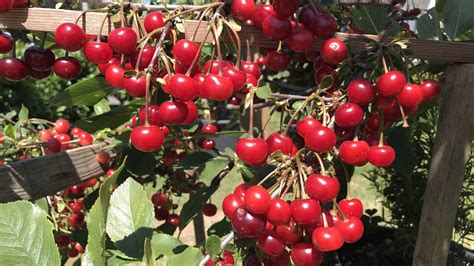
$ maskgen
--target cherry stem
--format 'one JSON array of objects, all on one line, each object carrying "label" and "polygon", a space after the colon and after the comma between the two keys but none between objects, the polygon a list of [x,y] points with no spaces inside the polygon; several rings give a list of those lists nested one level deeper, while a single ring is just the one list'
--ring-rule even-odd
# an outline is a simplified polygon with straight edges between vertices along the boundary
[{"label": "cherry stem", "polygon": [[389,69],[388,69],[386,61],[384,56],[382,54],[381,59],[382,57],[382,63],[384,68],[384,72],[386,73],[389,72]]},{"label": "cherry stem", "polygon": [[311,94],[313,95],[308,96],[303,102],[296,110],[292,115],[289,120],[287,125],[284,130],[282,134],[282,136],[287,136],[285,135],[289,132],[288,131],[296,117],[299,113],[308,103],[314,99],[315,95],[316,94]]},{"label": "cherry stem", "polygon": [[156,46],[156,49],[154,54],[153,55],[152,59],[149,64],[146,70],[145,68],[146,73],[147,72],[151,72],[156,61],[161,52],[162,48],[162,44],[172,24],[171,22],[168,22],[165,26],[162,32],[159,40]]},{"label": "cherry stem", "polygon": [[216,45],[217,49],[218,60],[219,66],[219,76],[222,76],[222,58],[221,47],[219,41],[219,36],[218,36],[216,27],[214,23],[210,23],[212,24],[210,25],[213,33],[214,41]]},{"label": "cherry stem", "polygon": [[167,56],[165,54],[161,54],[160,58],[161,58],[167,72],[167,74],[170,78],[171,77],[173,73],[172,73],[169,60]]},{"label": "cherry stem", "polygon": [[283,45],[283,43],[284,42],[280,41],[279,40],[278,45],[276,52],[280,53],[282,49]]},{"label": "cherry stem", "polygon": [[96,39],[96,42],[100,42],[100,38],[104,27],[106,21],[109,17],[109,15],[106,15],[102,21],[101,23],[99,32]]},{"label": "cherry stem", "polygon": [[120,5],[120,15],[121,23],[120,21],[121,27],[124,27],[125,25],[125,18],[124,9],[124,5],[121,0]]},{"label": "cherry stem", "polygon": [[250,97],[249,115],[249,125],[248,134],[250,139],[253,139],[253,135],[254,117],[254,89],[252,89],[249,95]]},{"label": "cherry stem", "polygon": [[149,114],[150,94],[151,77],[151,73],[147,71],[146,76],[146,86],[145,105],[145,126],[149,126]]},{"label": "cherry stem", "polygon": [[238,70],[240,70],[241,54],[241,41],[239,36],[237,32],[233,29],[231,25],[227,20],[223,19],[224,25],[226,25],[231,32],[232,32],[235,37],[237,45],[237,58],[236,63],[235,65]]},{"label": "cherry stem", "polygon": [[204,41],[202,41],[199,47],[198,51],[194,57],[192,63],[189,67],[185,75],[188,76],[191,74],[192,70],[197,62],[200,55],[203,47],[205,43],[205,41],[208,37],[210,32],[211,32],[211,28],[209,28],[204,38]]},{"label": "cherry stem", "polygon": [[327,173],[322,159],[320,155],[318,153],[314,152],[315,155],[321,168],[321,171],[322,175],[326,176],[326,172]]},{"label": "cherry stem", "polygon": [[326,126],[327,124],[327,109],[324,99],[320,96],[316,94],[313,96],[320,101],[322,105],[323,117],[323,126]]},{"label": "cherry stem", "polygon": [[140,63],[142,56],[144,50],[148,42],[151,37],[151,35],[148,35],[145,40],[143,45],[140,50],[136,63],[135,71],[138,72],[139,70]]},{"label": "cherry stem", "polygon": [[246,46],[247,52],[247,56],[246,58],[247,62],[251,62],[251,52],[250,43],[248,39],[246,39]]},{"label": "cherry stem", "polygon": [[209,75],[210,71],[211,71],[214,60],[215,54],[216,51],[215,46],[212,46],[211,54],[210,59],[209,59],[211,63],[210,62],[210,67],[208,69],[206,73],[206,75]]},{"label": "cherry stem", "polygon": [[326,214],[324,213],[322,213],[323,223],[323,227],[326,228],[328,227],[328,223],[326,218]]},{"label": "cherry stem", "polygon": [[[286,196],[287,192],[288,192],[290,187],[291,187],[293,182],[297,175],[295,175],[297,174],[293,175],[288,178],[288,183],[287,181],[285,189],[282,193],[280,197],[282,199],[284,199]],[[282,175],[283,177],[283,174]]]},{"label": "cherry stem", "polygon": [[406,128],[410,126],[409,125],[407,121],[406,115],[402,106],[397,99],[397,102],[399,106],[402,118],[403,123],[402,127]]},{"label": "cherry stem", "polygon": [[173,19],[177,17],[181,16],[185,14],[194,12],[207,9],[210,8],[212,8],[223,5],[224,3],[219,2],[215,2],[210,4],[197,7],[189,9],[179,13],[173,15],[165,19],[167,20],[164,21],[168,22]]},{"label": "cherry stem", "polygon": [[[195,29],[193,34],[191,38],[191,41],[194,41],[196,37],[197,33],[200,28],[200,26],[207,13],[212,8],[208,8],[204,10],[197,23],[196,29]],[[206,36],[205,41],[207,38]]]},{"label": "cherry stem", "polygon": [[379,129],[380,135],[379,142],[378,146],[380,147],[383,146],[384,142],[383,140],[384,136],[384,114],[381,110],[380,112],[380,116],[379,114],[380,120],[380,124]]},{"label": "cherry stem", "polygon": [[347,217],[346,216],[342,211],[339,206],[335,198],[333,201],[333,203],[338,213],[342,216],[343,220],[343,221],[347,221]]},{"label": "cherry stem", "polygon": [[261,185],[276,173],[283,168],[280,163],[278,166],[277,164],[277,167],[261,180],[257,185]]}]

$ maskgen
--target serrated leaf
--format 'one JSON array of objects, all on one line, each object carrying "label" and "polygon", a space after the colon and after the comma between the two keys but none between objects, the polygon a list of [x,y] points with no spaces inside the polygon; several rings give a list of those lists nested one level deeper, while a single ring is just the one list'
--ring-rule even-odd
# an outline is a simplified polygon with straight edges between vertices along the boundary
[{"label": "serrated leaf", "polygon": [[219,237],[215,235],[212,235],[208,237],[205,244],[205,248],[207,252],[211,257],[215,257],[216,256],[220,253],[220,249],[221,241]]},{"label": "serrated leaf", "polygon": [[50,102],[50,106],[73,106],[82,105],[91,106],[95,104],[112,92],[112,88],[107,83],[104,78],[100,77],[88,79],[79,82],[69,87],[64,91],[55,96]]},{"label": "serrated leaf", "polygon": [[184,168],[191,168],[200,166],[213,159],[215,157],[211,154],[206,152],[196,152],[188,155],[181,160],[179,164],[181,166]]},{"label": "serrated leaf", "polygon": [[96,115],[100,115],[109,112],[111,110],[108,102],[105,98],[103,99],[102,99],[97,103],[94,106],[94,111]]},{"label": "serrated leaf", "polygon": [[168,234],[155,232],[151,240],[151,244],[152,248],[155,253],[155,255],[160,256],[160,255],[169,256],[181,253],[185,248],[186,250],[187,245],[184,245],[181,241],[174,237]]},{"label": "serrated leaf", "polygon": [[444,6],[443,12],[444,20],[444,28],[448,36],[451,40],[455,40],[459,36],[474,28],[474,13],[471,11],[474,10],[474,1],[470,0],[450,0],[448,4]]},{"label": "serrated leaf", "polygon": [[18,121],[23,124],[24,123],[28,121],[29,110],[22,104],[20,111],[18,115],[18,119],[19,119]]},{"label": "serrated leaf", "polygon": [[112,241],[116,242],[123,239],[141,228],[154,228],[154,213],[153,206],[150,200],[147,198],[146,193],[141,185],[131,178],[128,178],[125,182],[118,187],[112,194],[110,201],[110,206],[107,215],[106,231]]},{"label": "serrated leaf", "polygon": [[199,179],[205,183],[207,185],[209,185],[213,178],[219,174],[223,169],[227,167],[229,161],[227,158],[223,157],[216,157],[207,162],[201,167],[202,169],[199,175]]},{"label": "serrated leaf", "polygon": [[256,96],[261,99],[266,99],[270,96],[272,92],[270,87],[268,86],[261,86],[263,87],[258,87],[256,91]]},{"label": "serrated leaf", "polygon": [[187,247],[182,253],[170,257],[167,263],[167,265],[172,266],[182,265],[183,266],[194,266],[198,265],[200,260],[202,259],[202,255],[199,249],[194,247]]},{"label": "serrated leaf", "polygon": [[60,265],[60,258],[58,250],[53,237],[53,227],[51,223],[47,218],[46,214],[43,210],[29,202],[25,201],[17,201],[0,205],[0,213],[2,214],[0,218],[0,260],[2,265]]}]

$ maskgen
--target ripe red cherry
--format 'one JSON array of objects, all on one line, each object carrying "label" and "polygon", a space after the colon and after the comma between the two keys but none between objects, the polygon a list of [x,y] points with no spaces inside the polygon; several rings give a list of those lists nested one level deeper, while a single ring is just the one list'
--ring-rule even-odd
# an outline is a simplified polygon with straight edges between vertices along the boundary
[{"label": "ripe red cherry", "polygon": [[257,245],[262,252],[270,256],[274,257],[278,256],[284,252],[285,250],[285,246],[286,246],[284,241],[278,234],[271,230],[266,229],[258,235],[257,240]]},{"label": "ripe red cherry", "polygon": [[221,62],[223,68],[230,66],[232,66],[232,64],[228,61],[223,61],[213,60],[211,59],[205,62],[203,69],[205,70],[202,72],[206,73],[219,74],[219,65]]},{"label": "ripe red cherry", "polygon": [[26,7],[28,4],[28,0],[14,0],[14,7]]},{"label": "ripe red cherry", "polygon": [[341,233],[337,228],[333,227],[324,227],[320,228],[316,228],[313,232],[312,237],[312,241],[315,247],[324,252],[334,251],[342,247],[344,243],[344,239]]},{"label": "ripe red cherry", "polygon": [[274,0],[272,3],[274,11],[278,16],[283,17],[289,17],[291,16],[295,13],[299,6],[300,0]]},{"label": "ripe red cherry", "polygon": [[320,265],[324,257],[324,254],[320,251],[315,248],[312,244],[300,242],[294,245],[291,250],[291,257],[295,266],[319,265]]},{"label": "ripe red cherry", "polygon": [[125,69],[124,69],[118,65],[112,65],[107,68],[107,69],[105,73],[105,78],[108,84],[113,87],[116,88],[123,88],[124,86],[124,79],[123,75],[125,71]]},{"label": "ripe red cherry", "polygon": [[355,199],[349,199],[341,200],[338,204],[338,205],[341,210],[347,217],[351,217],[352,216],[360,218],[362,216],[363,212],[363,207],[362,203],[359,199],[353,198]]},{"label": "ripe red cherry", "polygon": [[378,80],[376,85],[378,93],[383,96],[386,97],[394,96],[400,93],[403,89],[406,83],[406,79],[404,75],[399,71],[389,71],[381,76]]},{"label": "ripe red cherry", "polygon": [[393,148],[387,145],[384,145],[380,146],[374,146],[370,147],[368,155],[368,161],[373,165],[379,167],[387,167],[391,165],[395,159],[396,155],[396,154]]},{"label": "ripe red cherry", "polygon": [[58,58],[54,64],[53,69],[56,75],[66,80],[73,80],[78,78],[81,72],[81,65],[79,61],[75,58],[71,57],[60,57],[62,58]]},{"label": "ripe red cherry", "polygon": [[[220,258],[218,262],[217,266],[234,265],[235,262],[232,254],[230,251],[224,250],[223,254],[223,258]],[[211,260],[210,260],[203,266],[215,266],[214,262]]]},{"label": "ripe red cherry", "polygon": [[98,179],[96,178],[91,178],[89,179],[88,179],[82,182],[81,184],[85,187],[93,187],[98,183]]},{"label": "ripe red cherry", "polygon": [[289,204],[285,201],[281,199],[277,198],[270,200],[270,204],[268,209],[266,213],[266,217],[268,221],[274,225],[284,225],[288,223],[291,217],[291,208]]},{"label": "ripe red cherry", "polygon": [[346,128],[354,127],[359,124],[362,120],[364,115],[364,110],[358,105],[354,103],[350,102],[341,106],[336,110],[335,115],[335,122],[339,127]]},{"label": "ripe red cherry", "polygon": [[253,18],[256,11],[256,6],[254,0],[232,0],[232,14],[237,18],[242,21],[249,20]]},{"label": "ripe red cherry", "polygon": [[222,75],[231,79],[233,86],[233,91],[235,92],[239,91],[243,88],[246,83],[247,79],[245,72],[241,71],[234,66],[228,66],[224,68],[223,67],[223,71]]},{"label": "ripe red cherry", "polygon": [[175,74],[169,81],[168,85],[167,85],[171,95],[179,99],[184,101],[188,101],[192,100],[197,97],[198,93],[198,89],[193,79],[193,78],[190,77],[183,74]]},{"label": "ripe red cherry", "polygon": [[253,62],[246,61],[242,61],[241,63],[242,69],[245,73],[253,75],[254,78],[258,80],[260,78],[261,74],[260,68],[259,67],[257,63]]},{"label": "ripe red cherry", "polygon": [[266,66],[271,70],[275,72],[278,72],[287,69],[287,68],[291,61],[291,57],[286,53],[284,52],[280,52],[272,51],[267,54],[267,59]]},{"label": "ripe red cherry", "polygon": [[[381,118],[379,112],[375,112],[366,118],[366,121],[367,129],[373,132],[378,132],[380,128]],[[388,120],[384,118],[384,120],[383,124],[384,128],[382,129],[387,129],[392,124]]]},{"label": "ripe red cherry", "polygon": [[353,216],[348,218],[348,220],[344,221],[339,221],[336,226],[337,228],[341,233],[345,242],[348,243],[353,243],[357,241],[362,237],[364,230],[364,226],[362,222],[359,218]]},{"label": "ripe red cherry", "polygon": [[[176,63],[174,66],[175,73],[180,74],[186,74],[189,69],[189,67],[181,65],[182,64]],[[191,71],[189,76],[193,77],[198,74],[199,74],[203,71],[202,70],[199,64],[195,64],[197,65],[194,65],[192,70]]]},{"label": "ripe red cherry", "polygon": [[162,13],[158,11],[149,13],[148,14],[145,18],[144,22],[144,26],[147,33],[149,33],[156,29],[157,29],[161,28],[165,26],[165,15]]},{"label": "ripe red cherry", "polygon": [[201,52],[198,45],[196,43],[186,39],[182,39],[178,41],[177,41],[175,45],[173,46],[173,50],[172,52],[175,59],[181,64],[188,67],[191,65],[196,55],[199,54],[197,60],[198,61],[199,61],[201,56]]},{"label": "ripe red cherry", "polygon": [[248,188],[252,186],[251,185],[250,183],[242,183],[235,188],[233,192],[234,195],[239,198],[243,201],[244,199],[245,193]]},{"label": "ripe red cherry", "polygon": [[421,85],[421,87],[423,91],[423,101],[427,102],[431,101],[437,97],[440,92],[441,89],[439,84],[437,81],[433,80],[425,80]]},{"label": "ripe red cherry", "polygon": [[[248,73],[245,73],[246,77],[246,84],[254,86],[258,86],[258,82],[257,78],[253,75]],[[247,89],[244,89],[243,92],[247,92]]]},{"label": "ripe red cherry", "polygon": [[198,97],[202,99],[207,99],[208,97],[206,90],[204,88],[204,82],[206,75],[207,74],[202,73],[196,74],[193,78],[195,82],[195,84],[198,90]]},{"label": "ripe red cherry", "polygon": [[109,67],[113,65],[120,65],[120,61],[121,61],[119,57],[112,57],[108,62],[103,64],[99,64],[97,65],[99,70],[101,74],[105,75],[106,72]]},{"label": "ripe red cherry", "polygon": [[132,145],[137,149],[143,152],[155,152],[161,149],[164,142],[164,136],[160,128],[151,124],[150,126],[139,126],[133,129],[131,133],[130,138]]},{"label": "ripe red cherry", "polygon": [[13,48],[14,41],[12,37],[9,34],[3,33],[1,34],[0,35],[0,54],[2,54],[9,53]]},{"label": "ripe red cherry", "polygon": [[80,145],[81,146],[87,146],[93,143],[93,138],[89,133],[85,132],[81,132],[78,137]]},{"label": "ripe red cherry", "polygon": [[407,83],[402,90],[397,96],[397,99],[400,104],[404,107],[411,107],[418,106],[423,100],[423,90],[420,85]]},{"label": "ripe red cherry", "polygon": [[252,238],[257,237],[258,234],[264,230],[266,222],[264,216],[260,215],[255,215],[246,210],[244,207],[239,207],[241,208],[236,209],[232,216],[231,221],[233,230],[235,231],[238,236],[245,238]]},{"label": "ripe red cherry", "polygon": [[306,146],[311,150],[317,152],[327,152],[335,146],[337,139],[336,135],[333,130],[332,130],[327,127],[322,126],[314,129],[306,134],[304,138]]},{"label": "ripe red cherry", "polygon": [[162,117],[161,118],[163,122],[167,125],[178,125],[182,123],[186,120],[188,112],[186,104],[182,102],[178,101],[174,102],[170,101],[165,101],[160,105],[159,112],[160,113]]},{"label": "ripe red cherry", "polygon": [[288,38],[287,42],[289,46],[293,51],[298,52],[304,52],[311,49],[313,45],[314,39],[313,35],[312,34],[309,30],[301,28],[300,28],[293,31],[292,32]]},{"label": "ripe red cherry", "polygon": [[375,97],[375,92],[376,94],[375,88],[371,83],[364,79],[355,79],[350,82],[347,88],[347,94],[350,102],[356,103],[356,104],[364,106],[367,105],[373,101]]},{"label": "ripe red cherry", "polygon": [[217,133],[219,130],[217,125],[213,123],[208,123],[210,124],[203,125],[201,129],[201,132],[204,133]]},{"label": "ripe red cherry", "polygon": [[239,158],[246,163],[252,166],[259,166],[265,163],[268,155],[268,144],[263,139],[259,138],[242,138],[237,141],[236,146],[236,153]]},{"label": "ripe red cherry", "polygon": [[333,16],[330,15],[326,13],[319,13],[321,14],[317,14],[315,18],[314,18],[309,26],[309,29],[315,34],[318,39],[328,39],[332,37],[335,33],[337,29],[337,25],[336,21]]},{"label": "ripe red cherry", "polygon": [[72,194],[75,195],[82,195],[84,192],[84,186],[81,184],[80,184],[70,187],[68,191]]},{"label": "ripe red cherry", "polygon": [[296,226],[295,222],[290,222],[289,225],[280,225],[276,226],[276,231],[285,241],[287,245],[292,245],[298,241],[301,238],[302,234],[302,230],[301,228]]},{"label": "ripe red cherry", "polygon": [[[290,266],[291,264],[291,259],[289,254],[285,249],[279,256],[273,257],[263,258],[263,265],[266,266]],[[258,266],[262,265],[260,264],[258,264]]]},{"label": "ripe red cherry", "polygon": [[336,65],[340,63],[345,59],[347,58],[348,53],[348,49],[345,43],[338,39],[334,38],[331,38],[327,40],[322,44],[320,51],[321,58],[326,62],[332,65]]},{"label": "ripe red cherry", "polygon": [[322,67],[320,67],[315,73],[315,80],[316,84],[320,84],[321,81],[327,76],[331,76],[333,81],[332,84],[331,89],[336,89],[339,81],[336,73],[333,68],[326,66]]},{"label": "ripe red cherry", "polygon": [[63,249],[69,246],[70,240],[69,235],[59,234],[55,236],[55,240],[56,244],[57,245],[59,249]]},{"label": "ripe red cherry", "polygon": [[54,138],[50,138],[47,142],[46,146],[49,152],[54,153],[61,151],[61,147],[62,147],[61,143],[58,139]]},{"label": "ripe red cherry", "polygon": [[318,201],[327,202],[331,201],[337,197],[340,187],[339,180],[335,177],[330,177],[318,174],[311,174],[308,178],[305,185],[305,192],[312,198]]},{"label": "ripe red cherry", "polygon": [[307,117],[301,120],[296,123],[296,128],[297,132],[300,136],[304,138],[308,132],[312,131],[318,127],[321,127],[322,125],[318,120],[310,117]]},{"label": "ripe red cherry", "polygon": [[202,209],[204,215],[210,217],[214,216],[217,212],[217,206],[211,203],[205,203]]},{"label": "ripe red cherry", "polygon": [[302,7],[298,16],[298,21],[307,27],[308,27],[315,18],[317,16],[314,7],[311,5],[309,4]]},{"label": "ripe red cherry", "polygon": [[82,210],[84,206],[84,202],[80,199],[73,199],[73,202],[69,203],[68,206],[73,210],[71,211],[78,212]]},{"label": "ripe red cherry", "polygon": [[361,166],[366,164],[368,160],[369,149],[369,145],[364,141],[343,141],[339,148],[339,155],[342,161],[348,164],[356,166]]},{"label": "ripe red cherry", "polygon": [[31,46],[25,50],[24,56],[25,64],[30,68],[34,70],[40,71],[44,71],[48,70],[52,68],[55,62],[55,56],[53,52],[51,50],[47,49],[43,49],[35,46]]},{"label": "ripe red cherry", "polygon": [[275,152],[275,151],[279,151],[283,154],[286,155],[290,155],[293,148],[293,142],[290,138],[279,133],[272,133],[267,139],[266,141],[268,145],[268,153],[271,154]]},{"label": "ripe red cherry", "polygon": [[[143,69],[147,67],[150,63],[153,57],[156,50],[154,46],[148,45],[147,45],[143,48],[142,52],[142,56],[141,54],[139,65],[139,69]],[[138,59],[141,49],[137,49],[130,57],[130,62],[131,64],[135,69]]]},{"label": "ripe red cherry", "polygon": [[321,208],[320,203],[313,199],[296,199],[291,202],[291,209],[292,213],[291,214],[294,221],[299,225],[311,225],[315,224],[319,221],[321,214]]},{"label": "ripe red cherry", "polygon": [[82,28],[75,24],[71,23],[63,23],[57,27],[54,35],[56,43],[58,47],[70,52],[80,51],[84,46],[86,42],[86,36]]},{"label": "ripe red cherry", "polygon": [[55,121],[54,129],[58,134],[67,133],[69,131],[70,125],[69,121],[65,119],[59,118],[59,119]]},{"label": "ripe red cherry", "polygon": [[68,250],[67,254],[69,258],[73,258],[77,256],[78,256],[79,252],[76,248],[72,248]]},{"label": "ripe red cherry", "polygon": [[198,117],[198,109],[196,104],[192,101],[187,101],[185,102],[184,102],[187,107],[187,114],[186,118],[182,124],[185,125],[189,125],[195,122]]},{"label": "ripe red cherry", "polygon": [[8,12],[12,9],[14,4],[14,0],[4,0],[0,2],[0,13],[4,13]]},{"label": "ripe red cherry", "polygon": [[126,27],[122,27],[114,30],[109,34],[108,38],[108,42],[111,49],[115,52],[121,54],[128,55],[133,54],[136,50],[136,44],[138,40],[138,37],[135,31],[131,28]]},{"label": "ripe red cherry", "polygon": [[273,5],[269,4],[260,4],[256,6],[256,10],[252,19],[254,25],[258,27],[262,27],[262,24],[264,20],[268,15],[275,14],[275,13],[273,9]]},{"label": "ripe red cherry", "polygon": [[167,217],[166,222],[166,223],[170,224],[176,227],[179,225],[179,215],[175,214],[171,214]]},{"label": "ripe red cherry", "polygon": [[[158,126],[162,126],[164,124],[162,123],[159,111],[159,106],[157,105],[149,105],[148,108],[148,120],[149,124]],[[145,106],[142,106],[139,112],[139,115],[140,125],[144,125],[145,124],[146,114]]]},{"label": "ripe red cherry", "polygon": [[95,64],[103,64],[108,63],[110,59],[111,60],[113,56],[113,52],[108,43],[105,43],[94,41],[85,44],[84,49],[84,54],[87,60],[92,63]]},{"label": "ripe red cherry", "polygon": [[51,74],[51,69],[43,71],[40,71],[32,69],[28,67],[29,76],[33,79],[37,80],[41,80],[46,78],[47,77]]},{"label": "ripe red cherry", "polygon": [[271,14],[266,17],[262,24],[262,30],[265,36],[270,39],[277,40],[285,40],[290,36],[292,28],[291,23],[289,19],[280,17],[276,15]]},{"label": "ripe red cherry", "polygon": [[135,97],[142,97],[146,95],[146,83],[147,83],[146,79],[146,75],[145,75],[138,76],[133,76],[130,78],[123,78],[123,88],[127,90],[128,94]]},{"label": "ripe red cherry", "polygon": [[75,228],[78,228],[82,226],[84,222],[85,217],[84,213],[81,212],[77,212],[70,215],[67,220],[70,225]]},{"label": "ripe red cherry", "polygon": [[167,195],[163,193],[154,193],[151,198],[151,200],[154,206],[157,206],[166,207],[168,199]]},{"label": "ripe red cherry", "polygon": [[[52,137],[53,137],[53,132],[50,130],[44,129],[39,131],[39,136],[40,140],[44,142],[45,141],[46,141]],[[0,138],[3,137],[3,134],[0,134]],[[0,139],[0,144],[2,143]]]},{"label": "ripe red cherry", "polygon": [[238,196],[234,194],[228,194],[224,199],[222,203],[222,209],[226,217],[229,217],[227,218],[231,219],[233,215],[236,210],[244,205],[243,201],[243,197],[242,199]]},{"label": "ripe red cherry", "polygon": [[268,210],[270,206],[270,202],[271,198],[269,192],[264,188],[260,186],[253,186],[249,188],[246,191],[244,198],[244,205],[246,209],[250,212],[254,214],[263,214]]},{"label": "ripe red cherry", "polygon": [[393,97],[386,97],[379,95],[376,96],[375,103],[376,107],[382,111],[384,116],[384,120],[395,121],[399,119],[400,119],[400,110],[397,102],[395,98]]},{"label": "ripe red cherry", "polygon": [[157,206],[156,205],[154,209],[154,213],[155,219],[159,220],[157,221],[162,221],[167,219],[169,215],[169,210],[165,207]]},{"label": "ripe red cherry", "polygon": [[104,164],[104,165],[108,163],[110,159],[111,158],[109,153],[105,151],[99,151],[96,155],[96,159],[100,164]]},{"label": "ripe red cherry", "polygon": [[205,77],[203,85],[204,89],[211,100],[212,99],[218,101],[224,101],[230,98],[233,92],[233,84],[230,78],[225,77],[214,74],[210,74]]}]

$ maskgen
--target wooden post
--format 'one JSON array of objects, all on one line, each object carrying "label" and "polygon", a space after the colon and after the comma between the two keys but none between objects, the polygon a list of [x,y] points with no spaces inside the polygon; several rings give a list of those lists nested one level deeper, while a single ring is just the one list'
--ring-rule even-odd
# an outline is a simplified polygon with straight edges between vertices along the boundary
[{"label": "wooden post", "polygon": [[445,74],[446,79],[442,86],[443,96],[439,119],[438,126],[424,199],[413,263],[417,266],[425,265],[436,266],[442,266],[446,265],[450,245],[465,172],[466,163],[470,153],[474,130],[474,90],[472,86],[474,82],[474,64],[460,64],[449,67]]}]

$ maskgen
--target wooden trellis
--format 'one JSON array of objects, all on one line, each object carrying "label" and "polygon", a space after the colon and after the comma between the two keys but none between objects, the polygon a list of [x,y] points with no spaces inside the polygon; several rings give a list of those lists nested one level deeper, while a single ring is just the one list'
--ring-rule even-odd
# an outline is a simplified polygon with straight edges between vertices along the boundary
[{"label": "wooden trellis", "polygon": [[[444,84],[444,94],[437,134],[424,202],[414,261],[414,265],[445,265],[449,248],[464,171],[474,134],[474,106],[472,102],[474,98],[474,90],[472,89],[474,68],[474,64],[459,64],[449,68],[447,80]],[[99,166],[92,157],[94,153],[94,147],[73,150],[32,160],[13,163],[7,166],[0,167],[0,202],[18,199],[33,199],[50,194],[75,184],[91,176],[103,174]],[[35,8],[15,9],[8,13],[0,15],[0,28],[9,29],[53,32],[63,22],[74,22],[81,12],[75,11]],[[474,43],[434,41],[429,40],[409,39],[413,57],[433,61],[453,63],[474,63]],[[266,38],[257,28],[243,26],[239,33],[241,41],[250,40],[254,47],[276,47],[277,43]],[[353,54],[365,50],[367,40],[377,40],[378,36],[372,35],[344,34],[340,33],[335,37],[347,42]],[[88,34],[98,34],[100,24],[106,14],[90,12],[78,21]],[[198,25],[196,21],[184,21],[185,36],[192,36]],[[206,26],[204,22],[197,31],[196,42],[204,41]],[[116,27],[109,19],[103,34],[106,35]],[[388,0],[361,0],[356,2],[387,4]],[[61,168],[60,160],[66,162],[71,168]],[[50,174],[46,174],[33,168],[40,167]],[[340,0],[341,3],[354,3],[354,0]],[[78,168],[85,171],[77,171],[75,177],[72,168]],[[319,47],[321,43],[317,41],[315,48]],[[55,181],[62,185],[54,186]],[[55,173],[55,167],[60,168]],[[43,166],[50,164],[47,169]],[[38,180],[46,183],[42,184]]]}]

